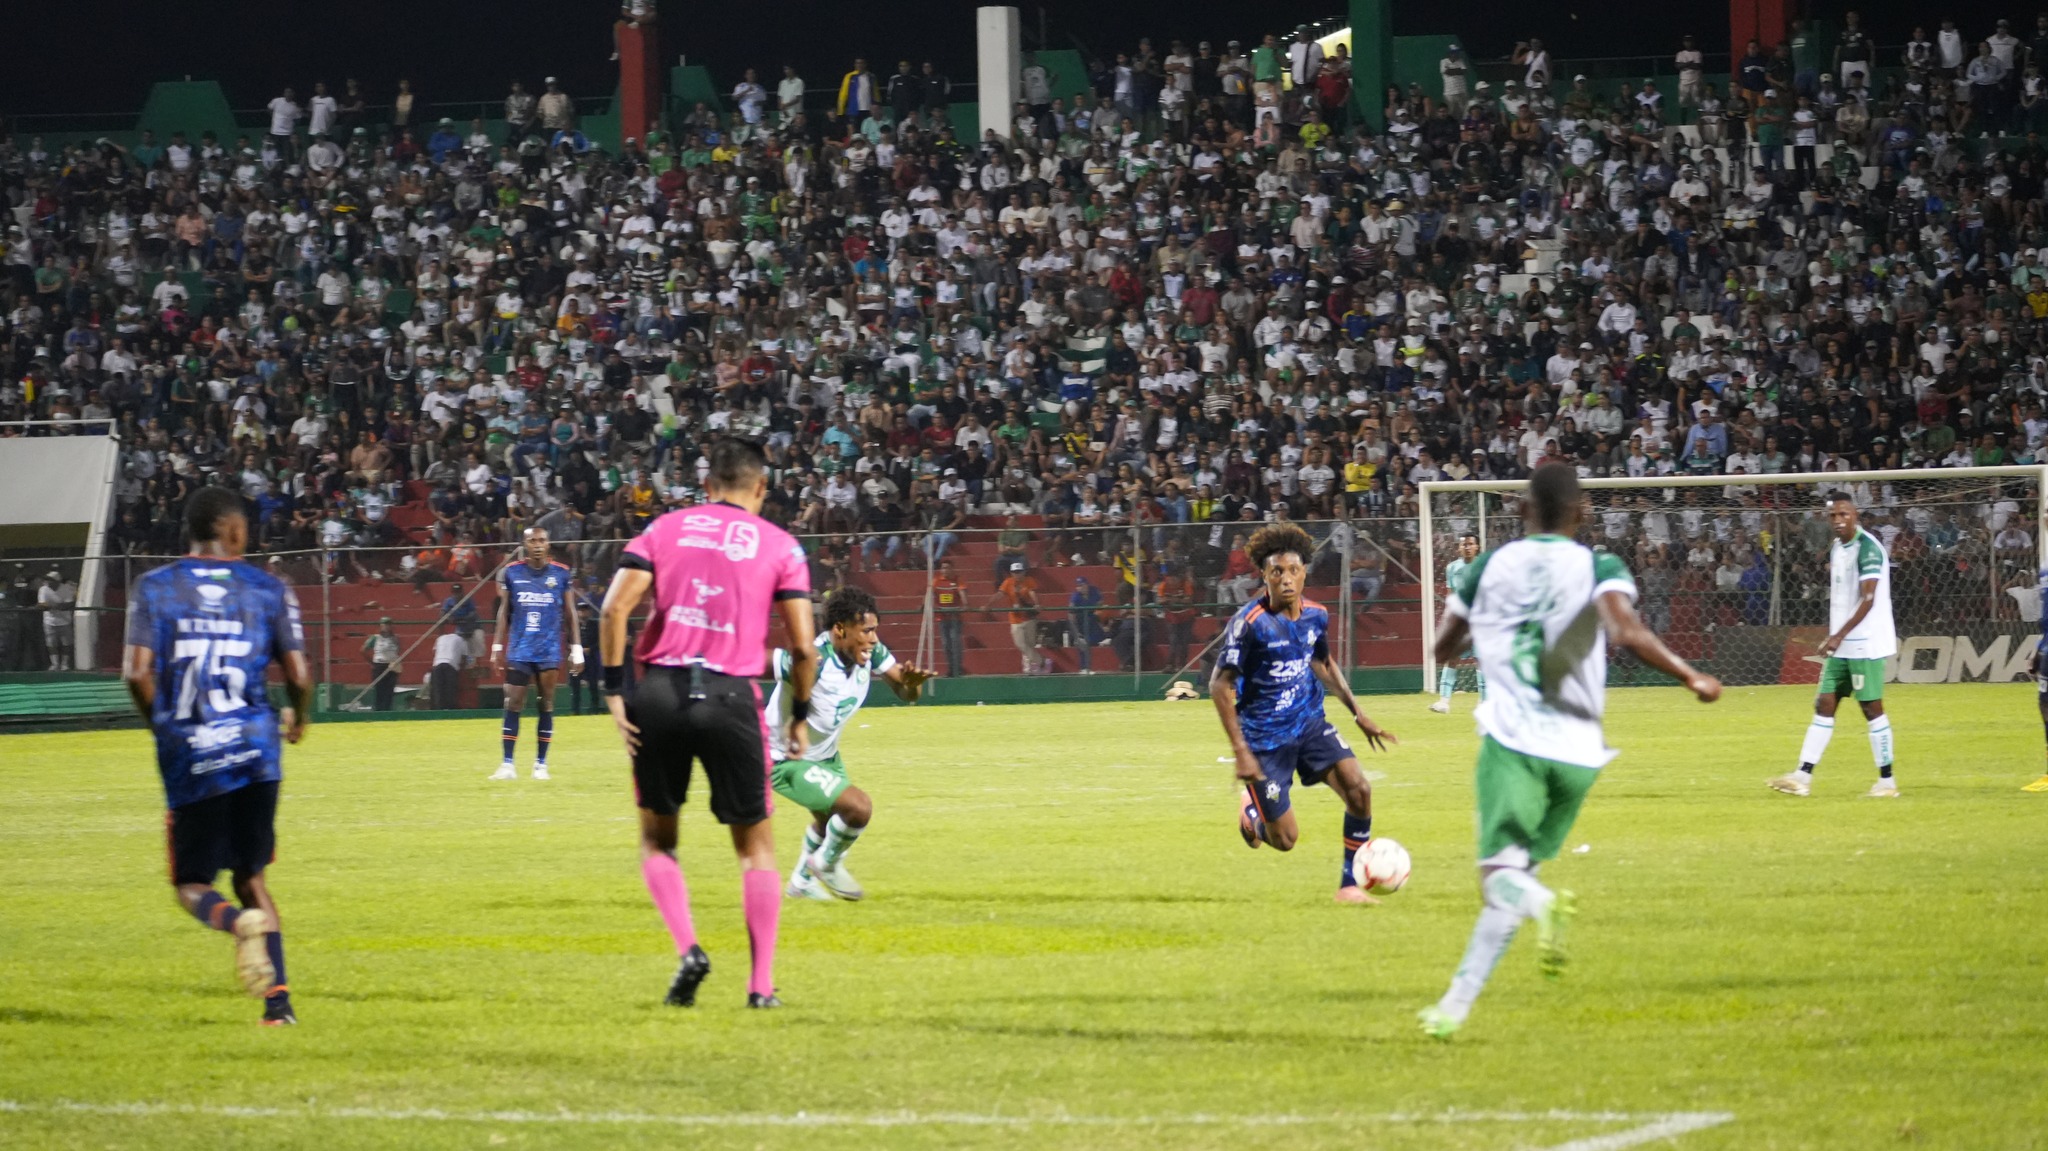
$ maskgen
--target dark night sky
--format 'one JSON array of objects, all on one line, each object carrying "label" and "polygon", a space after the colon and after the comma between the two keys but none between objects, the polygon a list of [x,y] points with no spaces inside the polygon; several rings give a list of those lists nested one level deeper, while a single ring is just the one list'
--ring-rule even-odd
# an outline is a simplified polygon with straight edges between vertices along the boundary
[{"label": "dark night sky", "polygon": [[[5,0],[7,67],[0,69],[0,113],[138,111],[151,81],[190,75],[222,81],[234,107],[258,107],[289,82],[305,93],[314,79],[360,78],[373,102],[385,100],[402,75],[428,100],[495,99],[515,76],[534,86],[546,73],[559,75],[574,95],[608,95],[617,79],[608,57],[613,6],[603,0],[364,0],[339,5],[285,0]],[[972,0],[892,0],[854,4],[768,0],[721,2],[664,0],[664,55],[686,53],[730,85],[744,66],[759,66],[769,83],[788,59],[814,87],[834,83],[854,53],[863,52],[885,73],[897,57],[930,58],[963,81],[973,73]],[[1644,4],[1637,0],[1572,0],[1511,4],[1496,0],[1433,0],[1396,5],[1396,33],[1454,32],[1480,57],[1503,55],[1517,37],[1540,35],[1560,57],[1665,54],[1690,30],[1708,51],[1725,50],[1726,26],[1722,5]],[[1163,50],[1165,38],[1245,38],[1344,11],[1343,0],[1266,0],[1253,4],[1200,0],[1049,0],[1043,7],[1050,45],[1112,52],[1150,34]],[[1953,12],[1966,32],[1982,36],[1998,14],[2030,28],[2033,11],[1974,0],[1928,5],[1893,2],[1860,5],[1882,44],[1902,43],[1918,15]],[[1039,6],[1022,5],[1028,45],[1038,21]]]}]

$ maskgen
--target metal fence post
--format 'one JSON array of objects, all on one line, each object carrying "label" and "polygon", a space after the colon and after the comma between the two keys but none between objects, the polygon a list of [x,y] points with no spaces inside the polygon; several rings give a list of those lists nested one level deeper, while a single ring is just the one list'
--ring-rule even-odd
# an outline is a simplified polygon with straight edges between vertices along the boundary
[{"label": "metal fence post", "polygon": [[1131,526],[1133,591],[1131,620],[1132,632],[1132,686],[1134,695],[1142,694],[1144,582],[1145,567],[1141,531],[1134,510]]},{"label": "metal fence post", "polygon": [[330,711],[333,706],[332,649],[332,625],[333,615],[330,590],[331,578],[323,553],[315,553],[321,574],[321,621],[322,639],[321,698]]}]

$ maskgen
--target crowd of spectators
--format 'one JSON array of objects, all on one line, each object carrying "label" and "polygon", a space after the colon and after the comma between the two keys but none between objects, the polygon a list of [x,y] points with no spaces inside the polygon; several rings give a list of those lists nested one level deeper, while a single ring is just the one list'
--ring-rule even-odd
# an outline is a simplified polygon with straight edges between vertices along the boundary
[{"label": "crowd of spectators", "polygon": [[[747,70],[724,111],[701,104],[664,132],[605,152],[579,133],[574,103],[552,81],[505,97],[505,129],[426,121],[409,96],[373,113],[354,82],[276,97],[266,134],[45,147],[37,140],[1,141],[0,421],[59,420],[28,435],[115,428],[126,446],[117,541],[134,552],[176,552],[174,507],[198,483],[237,486],[252,504],[258,549],[319,548],[336,579],[372,574],[355,547],[410,542],[418,578],[467,572],[480,549],[538,523],[579,562],[602,568],[604,544],[699,496],[706,438],[737,433],[765,441],[774,472],[768,513],[808,536],[831,571],[926,563],[978,512],[1043,515],[1046,562],[1112,562],[1126,525],[1214,524],[1215,584],[1229,599],[1230,522],[1365,520],[1368,584],[1399,551],[1423,479],[1516,477],[1548,458],[1574,461],[1586,475],[1736,474],[2039,462],[2048,436],[2048,232],[2038,111],[2048,26],[2026,42],[2000,30],[1959,57],[1960,33],[1879,51],[1852,19],[1831,56],[1745,53],[1728,92],[1715,91],[1688,41],[1672,107],[1657,86],[1550,75],[1551,54],[1533,37],[1505,64],[1445,56],[1442,97],[1389,88],[1380,131],[1352,113],[1350,59],[1307,33],[1138,45],[1071,78],[1027,57],[1014,122],[960,140],[945,115],[950,81],[933,65],[901,62],[886,81],[859,60],[821,110],[790,67],[772,90]],[[1694,561],[1681,541],[1653,543],[1638,562],[1747,570],[1763,562],[1759,539]],[[427,540],[401,539],[390,512],[424,490]]]}]

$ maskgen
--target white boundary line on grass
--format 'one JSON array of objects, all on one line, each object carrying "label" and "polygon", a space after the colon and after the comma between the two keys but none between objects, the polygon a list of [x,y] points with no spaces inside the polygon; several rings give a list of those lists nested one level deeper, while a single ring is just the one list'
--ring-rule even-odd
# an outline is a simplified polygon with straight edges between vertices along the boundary
[{"label": "white boundary line on grass", "polygon": [[1728,1123],[1736,1117],[1730,1112],[1655,1113],[1551,1111],[1450,1111],[1431,1113],[1230,1116],[1198,1113],[1168,1116],[1098,1116],[1066,1114],[1016,1115],[910,1111],[857,1114],[823,1113],[690,1115],[625,1112],[461,1111],[343,1107],[261,1107],[155,1103],[99,1103],[62,1100],[39,1102],[0,1100],[0,1114],[77,1114],[111,1116],[190,1116],[255,1119],[320,1119],[525,1124],[628,1125],[716,1128],[781,1127],[946,1127],[1021,1128],[1037,1126],[1092,1127],[1215,1126],[1305,1126],[1365,1122],[1433,1124],[1560,1122],[1635,1123],[1641,1126],[1563,1143],[1548,1151],[1616,1151]]}]

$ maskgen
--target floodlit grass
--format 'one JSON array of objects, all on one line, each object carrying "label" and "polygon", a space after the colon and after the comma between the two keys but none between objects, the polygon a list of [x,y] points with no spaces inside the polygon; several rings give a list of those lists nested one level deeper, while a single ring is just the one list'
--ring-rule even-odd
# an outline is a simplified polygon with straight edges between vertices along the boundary
[{"label": "floodlit grass", "polygon": [[[1414,853],[1415,879],[1380,909],[1335,907],[1340,812],[1326,790],[1297,791],[1305,835],[1292,855],[1241,846],[1218,729],[1207,703],[886,709],[861,715],[845,754],[879,814],[848,861],[872,893],[864,904],[786,905],[778,973],[787,1011],[744,1012],[746,948],[730,847],[698,805],[685,811],[683,863],[715,972],[692,1012],[660,1007],[674,958],[638,877],[629,783],[606,720],[562,719],[551,782],[486,783],[498,759],[495,721],[327,725],[288,755],[273,887],[283,913],[300,1028],[258,1029],[258,1006],[235,993],[228,943],[177,912],[164,879],[159,785],[140,731],[0,738],[0,1147],[683,1147],[1538,1148],[1639,1129],[1663,1112],[1732,1112],[1736,1119],[1659,1145],[1693,1148],[2048,1147],[2048,885],[2042,878],[2048,797],[2020,793],[2043,759],[2028,686],[1893,687],[1903,799],[1862,800],[1872,772],[1860,721],[1847,709],[1811,800],[1775,796],[1762,780],[1792,765],[1808,704],[1803,688],[1739,689],[1709,709],[1668,688],[1614,692],[1609,738],[1624,751],[1590,799],[1567,854],[1545,876],[1581,896],[1570,980],[1543,984],[1528,939],[1512,949],[1464,1034],[1447,1046],[1420,1037],[1412,1015],[1441,993],[1473,921],[1470,695],[1450,718],[1426,714],[1422,696],[1366,700],[1404,742],[1376,758],[1378,827]],[[1574,1113],[1443,1122],[1446,1111]],[[799,830],[786,804],[777,830],[785,864]]]}]

